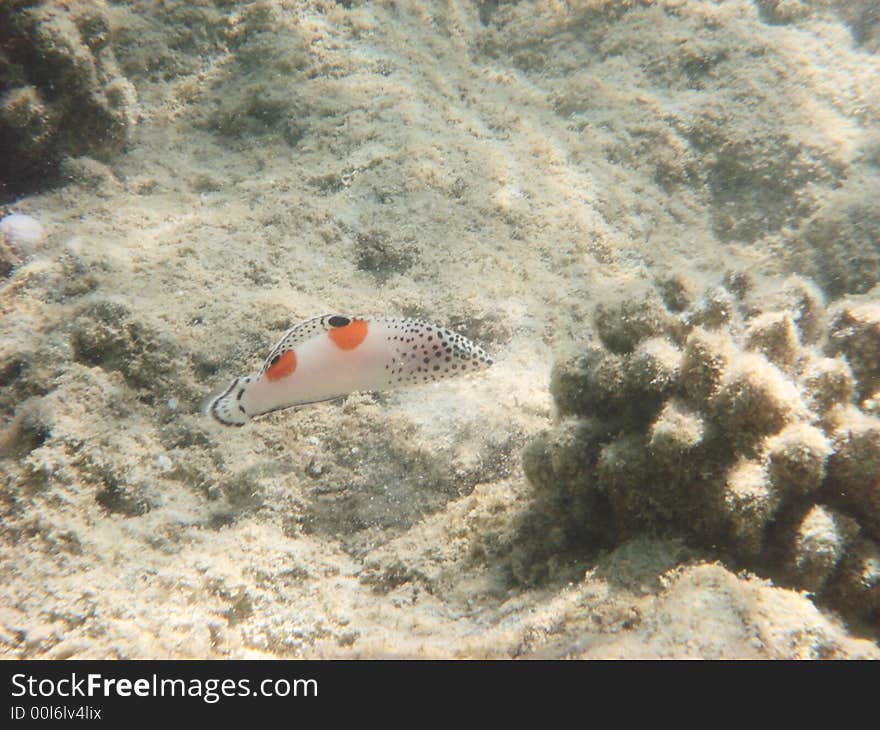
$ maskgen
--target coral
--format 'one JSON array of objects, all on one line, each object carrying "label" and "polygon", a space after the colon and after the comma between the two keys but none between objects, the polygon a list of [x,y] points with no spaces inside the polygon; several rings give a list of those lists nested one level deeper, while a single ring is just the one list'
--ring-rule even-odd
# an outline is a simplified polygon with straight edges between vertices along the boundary
[{"label": "coral", "polygon": [[877,391],[868,398],[865,399],[862,403],[862,407],[865,413],[876,416],[880,416],[880,391]]},{"label": "coral", "polygon": [[[828,309],[812,283],[797,277],[764,289],[729,274],[725,286],[712,288],[683,312],[659,311],[656,297],[648,296],[631,305],[597,310],[596,325],[601,345],[591,342],[582,351],[555,364],[550,388],[562,422],[535,440],[524,452],[525,475],[537,489],[541,529],[597,547],[616,545],[645,531],[679,535],[738,564],[781,578],[846,611],[850,617],[880,620],[880,418],[871,410],[880,368],[880,307],[865,299],[836,302]],[[863,396],[862,408],[854,403],[856,394]]]},{"label": "coral", "polygon": [[674,275],[669,277],[657,280],[655,283],[659,294],[668,310],[677,313],[686,309],[691,303],[693,296],[694,284],[684,276],[680,275]]},{"label": "coral", "polygon": [[829,588],[830,594],[837,605],[852,615],[859,616],[876,617],[880,612],[880,546],[875,542],[867,540],[857,540],[843,558]]},{"label": "coral", "polygon": [[4,4],[0,9],[0,113],[0,145],[7,153],[8,162],[0,173],[0,197],[9,198],[36,189],[57,178],[60,163],[68,156],[88,155],[107,161],[122,150],[127,142],[134,122],[135,88],[119,73],[112,50],[110,25],[103,2],[75,4],[46,2]]},{"label": "coral", "polygon": [[706,425],[698,413],[687,410],[683,403],[674,399],[668,400],[657,418],[651,426],[649,431],[648,448],[660,466],[682,465],[684,461],[703,441]]},{"label": "coral", "polygon": [[791,537],[791,551],[788,568],[796,576],[798,583],[808,590],[815,592],[819,591],[827,584],[852,541],[858,533],[858,525],[852,518],[822,505],[814,505],[807,513],[799,524]]},{"label": "coral", "polygon": [[611,506],[616,531],[620,534],[633,533],[654,522],[655,513],[662,511],[664,506],[652,486],[650,459],[639,438],[633,434],[624,434],[603,445],[600,452],[595,471],[596,482],[600,484]]},{"label": "coral", "polygon": [[745,447],[752,447],[763,437],[777,432],[786,425],[805,415],[806,410],[793,383],[787,379],[763,357],[753,353],[744,353],[730,363],[723,375],[718,391],[709,404],[716,421],[735,444]]},{"label": "coral", "polygon": [[734,544],[739,552],[749,557],[760,554],[763,545],[764,535],[767,527],[774,517],[780,501],[777,492],[772,486],[763,463],[752,461],[744,461],[733,467],[728,474],[722,494],[721,509]]},{"label": "coral", "polygon": [[588,414],[609,415],[619,410],[626,380],[622,358],[598,348],[594,348],[579,356],[557,362],[551,372],[550,389],[562,415],[575,413]]},{"label": "coral", "polygon": [[876,302],[856,303],[844,302],[834,309],[829,334],[830,354],[841,354],[845,355],[859,384],[859,393],[866,397],[880,387],[880,303]]},{"label": "coral", "polygon": [[833,436],[834,453],[828,460],[828,490],[831,497],[853,510],[860,518],[865,528],[874,539],[880,540],[880,419],[867,416],[849,419]]},{"label": "coral", "polygon": [[832,451],[831,442],[820,429],[804,423],[798,423],[788,427],[766,441],[766,450],[770,481],[780,493],[787,495],[804,496],[813,493],[821,486],[826,474],[826,462]]},{"label": "coral", "polygon": [[687,337],[681,371],[681,384],[689,399],[702,407],[715,392],[720,384],[722,376],[736,351],[731,339],[723,334],[712,333],[701,328],[695,328]]},{"label": "coral", "polygon": [[772,362],[781,368],[788,368],[793,365],[799,352],[799,345],[798,336],[794,321],[788,313],[782,312],[770,312],[756,317],[752,322],[747,335],[747,347],[762,353]]},{"label": "coral", "polygon": [[624,302],[616,306],[598,306],[595,315],[595,324],[598,335],[603,344],[612,352],[620,354],[629,352],[642,340],[648,337],[667,334],[672,326],[673,320],[659,296],[647,295],[641,300]]},{"label": "coral", "polygon": [[827,320],[824,297],[818,287],[812,282],[797,276],[792,276],[784,281],[776,294],[770,296],[780,310],[787,312],[797,326],[797,331],[801,341],[807,344],[815,344],[826,332]]},{"label": "coral", "polygon": [[697,306],[689,312],[689,324],[703,326],[710,330],[714,330],[730,323],[736,312],[736,302],[731,292],[721,286],[707,292]]},{"label": "coral", "polygon": [[811,361],[802,374],[801,381],[802,390],[812,410],[820,414],[827,412],[834,406],[845,405],[853,399],[855,392],[855,378],[849,365],[845,360],[833,358],[818,358]]},{"label": "coral", "polygon": [[627,384],[630,389],[648,394],[660,396],[667,394],[673,388],[679,377],[682,355],[681,351],[666,339],[652,338],[642,342],[627,360],[626,371]]}]

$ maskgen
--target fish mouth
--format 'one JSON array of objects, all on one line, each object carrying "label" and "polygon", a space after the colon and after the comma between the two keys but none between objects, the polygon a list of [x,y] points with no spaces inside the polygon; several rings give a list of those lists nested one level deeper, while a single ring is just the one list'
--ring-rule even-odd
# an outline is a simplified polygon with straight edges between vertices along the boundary
[{"label": "fish mouth", "polygon": [[[246,378],[236,378],[226,387],[215,392],[204,401],[201,409],[204,415],[209,415],[215,420],[225,426],[233,426],[242,427],[250,417],[239,402],[245,386],[250,380]],[[236,403],[229,415],[222,414],[220,408],[225,402],[233,397],[233,392],[239,389],[238,393],[234,396]],[[230,414],[235,412],[235,418]]]}]

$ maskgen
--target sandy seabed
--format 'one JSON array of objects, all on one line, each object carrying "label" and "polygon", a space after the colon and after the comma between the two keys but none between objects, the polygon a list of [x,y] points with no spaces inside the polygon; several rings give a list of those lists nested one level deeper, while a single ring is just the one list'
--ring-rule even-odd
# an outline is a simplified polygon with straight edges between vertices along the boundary
[{"label": "sandy seabed", "polygon": [[[581,550],[554,557],[538,583],[519,581],[510,560],[534,496],[521,467],[520,450],[554,418],[547,380],[554,359],[592,339],[591,316],[596,304],[640,295],[659,278],[679,274],[697,290],[717,284],[728,270],[746,271],[763,287],[794,271],[814,278],[828,297],[869,292],[880,280],[880,209],[880,32],[851,10],[859,3],[759,2],[214,2],[91,2],[110,21],[116,63],[137,92],[126,150],[109,162],[77,157],[67,185],[17,200],[13,208],[38,218],[50,232],[42,253],[14,271],[0,291],[0,409],[4,425],[0,506],[0,654],[9,657],[735,657],[758,658],[880,657],[875,637],[798,593],[721,563],[673,538],[639,537],[611,551]],[[255,370],[279,335],[294,322],[329,311],[420,316],[453,327],[490,350],[497,362],[485,375],[272,414],[241,429],[223,429],[200,412],[204,399],[232,377]]]}]

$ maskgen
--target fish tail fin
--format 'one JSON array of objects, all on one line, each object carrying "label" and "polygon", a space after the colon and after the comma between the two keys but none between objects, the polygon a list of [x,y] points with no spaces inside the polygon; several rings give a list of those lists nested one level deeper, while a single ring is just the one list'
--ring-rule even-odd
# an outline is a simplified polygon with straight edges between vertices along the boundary
[{"label": "fish tail fin", "polygon": [[243,426],[250,418],[242,402],[242,398],[251,380],[250,378],[236,378],[229,386],[218,395],[209,400],[206,407],[206,412],[223,425]]}]

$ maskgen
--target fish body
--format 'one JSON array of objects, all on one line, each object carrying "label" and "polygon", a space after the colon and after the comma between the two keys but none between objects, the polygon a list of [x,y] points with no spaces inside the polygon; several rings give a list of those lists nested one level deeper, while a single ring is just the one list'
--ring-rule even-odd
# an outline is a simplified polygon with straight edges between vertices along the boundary
[{"label": "fish body", "polygon": [[390,317],[353,317],[336,314],[327,314],[307,320],[287,331],[271,351],[259,373],[234,379],[227,389],[210,401],[207,409],[211,416],[223,424],[241,426],[251,418],[277,410],[331,399],[359,391],[377,391],[431,382],[461,374],[483,370],[493,363],[485,351],[466,338],[446,328],[418,319]]}]

